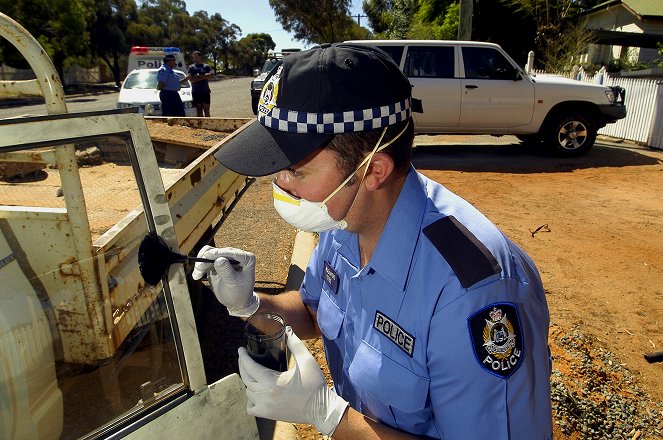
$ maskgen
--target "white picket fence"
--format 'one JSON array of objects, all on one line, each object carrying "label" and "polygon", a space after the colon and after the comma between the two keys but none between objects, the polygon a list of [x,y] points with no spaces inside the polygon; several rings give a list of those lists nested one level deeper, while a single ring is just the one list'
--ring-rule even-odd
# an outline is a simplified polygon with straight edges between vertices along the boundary
[{"label": "white picket fence", "polygon": [[[586,82],[603,84],[609,86],[619,86],[625,89],[625,104],[627,108],[627,114],[626,118],[605,126],[597,133],[616,138],[630,140],[654,148],[663,149],[663,81],[648,79],[612,77],[602,69],[594,75],[588,75],[581,70],[566,75],[578,80]],[[546,73],[534,70],[535,73]]]}]

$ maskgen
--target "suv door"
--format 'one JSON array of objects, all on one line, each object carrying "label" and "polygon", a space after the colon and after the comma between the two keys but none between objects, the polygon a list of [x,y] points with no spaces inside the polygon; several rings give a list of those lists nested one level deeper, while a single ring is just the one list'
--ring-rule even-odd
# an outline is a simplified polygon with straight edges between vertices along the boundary
[{"label": "suv door", "polygon": [[445,129],[454,129],[458,126],[461,102],[461,87],[456,68],[454,45],[445,46],[441,45],[430,46],[418,45],[408,45],[406,49],[406,58],[402,68],[412,85],[412,97],[422,101],[423,113],[413,113],[417,133],[439,132]]},{"label": "suv door", "polygon": [[459,129],[466,128],[469,132],[491,128],[510,128],[529,124],[532,118],[534,102],[534,86],[504,54],[493,47],[461,46],[463,73],[464,78],[460,80],[462,93]]}]

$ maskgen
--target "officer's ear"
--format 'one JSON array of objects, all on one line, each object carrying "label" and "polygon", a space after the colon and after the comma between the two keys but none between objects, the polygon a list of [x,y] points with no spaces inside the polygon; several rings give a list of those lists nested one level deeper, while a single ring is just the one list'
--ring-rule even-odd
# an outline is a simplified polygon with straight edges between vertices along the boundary
[{"label": "officer's ear", "polygon": [[364,180],[365,186],[369,191],[374,191],[381,188],[392,174],[394,170],[395,166],[393,159],[388,153],[379,152],[374,154],[369,165],[369,168]]}]

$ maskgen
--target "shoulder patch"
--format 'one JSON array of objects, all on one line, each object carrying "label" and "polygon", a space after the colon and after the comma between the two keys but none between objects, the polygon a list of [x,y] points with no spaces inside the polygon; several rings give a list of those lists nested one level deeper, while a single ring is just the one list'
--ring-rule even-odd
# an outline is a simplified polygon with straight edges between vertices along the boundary
[{"label": "shoulder patch", "polygon": [[461,283],[462,287],[467,288],[480,281],[490,276],[501,272],[501,267],[495,258],[485,246],[463,225],[453,216],[448,216],[433,223],[424,228],[423,232],[451,267]]},{"label": "shoulder patch", "polygon": [[468,327],[475,357],[480,366],[487,371],[501,378],[508,378],[521,366],[524,355],[523,350],[523,335],[517,308],[513,303],[494,303],[480,310],[467,319]]}]

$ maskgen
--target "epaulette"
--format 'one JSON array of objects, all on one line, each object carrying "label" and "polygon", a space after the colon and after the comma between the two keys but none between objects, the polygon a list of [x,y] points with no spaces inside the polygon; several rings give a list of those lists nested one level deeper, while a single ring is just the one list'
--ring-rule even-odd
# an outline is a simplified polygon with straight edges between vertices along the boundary
[{"label": "epaulette", "polygon": [[501,267],[491,252],[485,247],[483,243],[453,216],[448,216],[433,223],[424,228],[423,232],[448,263],[460,281],[462,287],[467,288],[488,277],[501,272]]}]

